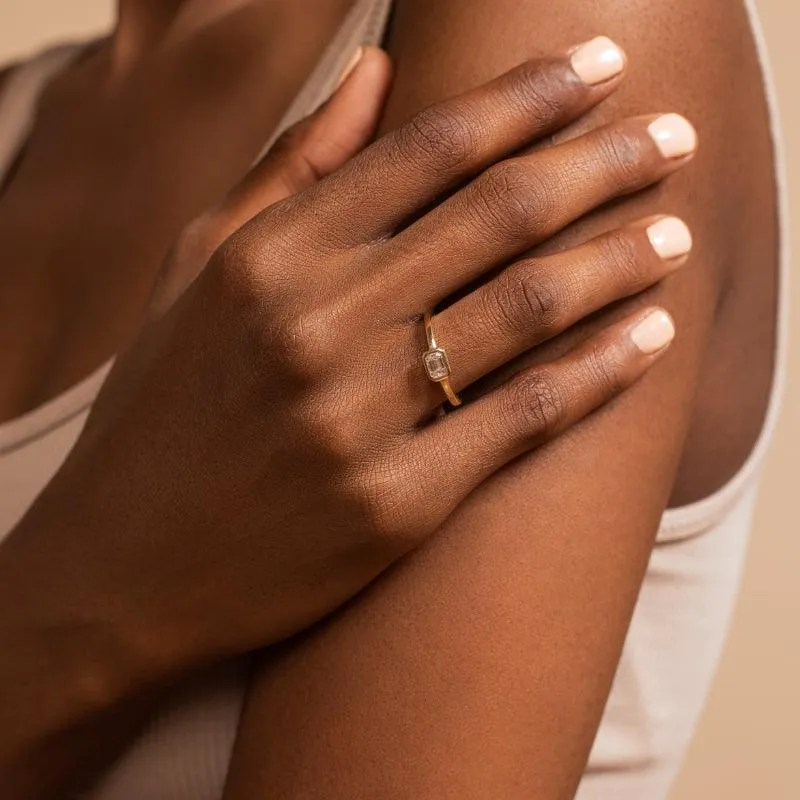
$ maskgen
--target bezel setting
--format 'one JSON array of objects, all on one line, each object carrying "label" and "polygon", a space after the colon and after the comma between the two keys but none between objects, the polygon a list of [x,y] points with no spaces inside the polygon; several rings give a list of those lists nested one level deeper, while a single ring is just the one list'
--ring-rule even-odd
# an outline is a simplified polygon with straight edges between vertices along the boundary
[{"label": "bezel setting", "polygon": [[427,350],[423,355],[423,362],[429,379],[435,382],[439,382],[450,377],[450,368],[446,353],[443,348],[438,347]]}]

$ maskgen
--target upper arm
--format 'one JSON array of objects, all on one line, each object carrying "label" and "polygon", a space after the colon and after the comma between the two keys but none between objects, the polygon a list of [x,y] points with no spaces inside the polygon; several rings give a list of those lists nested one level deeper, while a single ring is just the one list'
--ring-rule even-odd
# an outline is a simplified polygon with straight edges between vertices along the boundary
[{"label": "upper arm", "polygon": [[[590,215],[545,245],[545,249],[563,248],[629,221],[657,213],[676,213],[688,222],[696,238],[690,266],[637,298],[591,320],[530,355],[527,360],[546,360],[640,302],[664,304],[676,319],[678,336],[667,359],[639,386],[616,405],[629,411],[597,415],[609,432],[615,426],[628,437],[637,427],[628,404],[635,399],[646,421],[660,420],[681,466],[670,470],[671,504],[682,505],[706,497],[729,480],[747,456],[761,428],[771,381],[775,297],[774,266],[778,256],[772,145],[760,70],[745,7],[740,0],[631,0],[594,3],[572,0],[546,3],[541,0],[464,0],[458,3],[427,4],[422,0],[397,2],[389,49],[396,63],[397,76],[383,128],[392,129],[419,108],[481,82],[521,61],[606,34],[622,45],[629,58],[628,77],[616,93],[562,136],[571,136],[621,116],[674,111],[687,116],[699,130],[700,152],[694,162],[659,186]],[[695,413],[695,397],[729,397],[730,376],[746,362],[750,386],[738,396],[738,409],[719,401],[702,402],[703,415]],[[659,447],[665,465],[669,447]],[[750,336],[735,336],[747,327]]]},{"label": "upper arm", "polygon": [[[521,459],[474,492],[433,539],[378,580],[350,606],[301,641],[266,660],[250,695],[233,764],[230,797],[247,798],[251,788],[266,782],[278,796],[466,798],[571,796],[585,762],[608,692],[658,524],[672,492],[720,302],[737,249],[737,203],[725,186],[747,176],[741,144],[750,134],[737,93],[758,92],[743,81],[737,90],[730,74],[754,69],[741,10],[730,2],[689,0],[586,3],[581,0],[464,0],[458,3],[398,2],[389,48],[397,64],[397,79],[385,122],[390,128],[421,107],[474,85],[528,57],[607,33],[626,49],[632,66],[626,86],[590,118],[589,125],[621,114],[677,111],[689,117],[699,129],[702,152],[694,164],[659,187],[602,210],[572,228],[548,246],[561,246],[638,217],[667,212],[683,216],[697,234],[693,263],[650,292],[647,300],[663,304],[675,317],[678,337],[670,353],[634,388],[554,442]],[[545,359],[621,311],[614,308],[536,353]],[[710,47],[704,32],[715,29],[718,46]],[[735,125],[740,143],[728,135]]]}]

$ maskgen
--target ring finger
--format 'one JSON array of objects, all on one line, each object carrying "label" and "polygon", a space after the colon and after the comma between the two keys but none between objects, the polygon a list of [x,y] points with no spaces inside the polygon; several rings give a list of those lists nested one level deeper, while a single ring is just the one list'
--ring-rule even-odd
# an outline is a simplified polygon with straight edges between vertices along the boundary
[{"label": "ring finger", "polygon": [[[438,346],[445,348],[452,389],[458,391],[540,343],[561,333],[585,317],[618,300],[638,293],[661,280],[683,264],[693,244],[689,228],[676,217],[665,216],[647,219],[603,235],[571,250],[539,258],[524,259],[513,263],[497,276],[436,315],[433,324]],[[423,416],[444,401],[442,388],[429,379],[417,353],[409,355],[409,361],[416,361],[416,385],[412,390],[423,406],[416,409]]]}]

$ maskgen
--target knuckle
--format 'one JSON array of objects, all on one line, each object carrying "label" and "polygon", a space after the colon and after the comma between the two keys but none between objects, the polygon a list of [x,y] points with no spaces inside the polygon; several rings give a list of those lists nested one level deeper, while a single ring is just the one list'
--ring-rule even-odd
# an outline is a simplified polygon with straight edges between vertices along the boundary
[{"label": "knuckle", "polygon": [[518,303],[522,308],[529,325],[535,326],[540,332],[549,333],[559,329],[562,316],[562,303],[558,286],[556,282],[541,275],[533,274],[524,277],[519,281],[518,298]]},{"label": "knuckle", "polygon": [[224,241],[215,251],[213,255],[213,262],[216,269],[228,283],[235,284],[241,275],[243,279],[256,267],[254,255],[250,248],[246,237],[240,232]]},{"label": "knuckle", "polygon": [[533,435],[547,437],[554,435],[563,427],[567,417],[567,401],[561,387],[553,374],[545,369],[538,369],[518,379],[513,401],[518,409],[525,430]]},{"label": "knuckle", "polygon": [[496,278],[496,288],[492,302],[496,309],[495,314],[511,333],[530,335],[534,332],[547,334],[558,330],[563,316],[563,303],[558,283],[549,278],[534,264],[524,269],[508,269]]},{"label": "knuckle", "polygon": [[597,132],[597,148],[599,152],[601,161],[605,166],[608,177],[614,189],[618,191],[632,189],[643,185],[645,181],[645,152],[639,138],[617,127],[608,127]]},{"label": "knuckle", "polygon": [[619,230],[608,234],[599,241],[601,266],[601,275],[606,271],[602,266],[610,265],[615,269],[622,285],[635,289],[643,288],[647,283],[647,273],[635,241],[628,231]]},{"label": "knuckle", "polygon": [[275,287],[259,267],[240,257],[236,248],[226,246],[214,255],[215,268],[209,272],[209,296],[215,308],[226,309],[226,325],[233,328],[240,356],[247,363],[251,364],[268,392],[277,377],[295,388],[304,388],[326,375],[332,366],[334,344],[332,332],[325,328],[325,321],[317,310],[304,310],[302,298],[292,291]]},{"label": "knuckle", "polygon": [[273,353],[272,357],[280,362],[281,374],[294,379],[294,383],[304,386],[318,384],[328,378],[337,365],[337,354],[339,350],[339,344],[334,327],[326,313],[317,309],[298,311],[291,315],[283,314],[268,326],[267,334]]},{"label": "knuckle", "polygon": [[414,501],[414,492],[407,478],[407,469],[396,457],[385,457],[372,460],[368,467],[353,472],[353,494],[372,535],[380,542],[398,553],[406,552],[423,539],[429,531],[426,516],[420,503]]},{"label": "knuckle", "polygon": [[509,89],[516,103],[543,122],[561,117],[573,99],[572,85],[568,83],[552,69],[552,62],[544,61],[533,61],[524,64],[510,76]]},{"label": "knuckle", "polygon": [[235,328],[237,340],[263,376],[266,392],[276,376],[298,391],[323,385],[342,363],[342,355],[346,350],[344,339],[347,335],[346,318],[351,309],[342,303],[341,295],[320,277],[312,284],[296,254],[289,253],[276,237],[262,234],[263,226],[250,233],[244,229],[228,239],[215,253],[209,269],[209,295],[215,307],[226,309],[230,325]]},{"label": "knuckle", "polygon": [[596,345],[589,350],[585,358],[584,366],[589,384],[603,397],[613,397],[623,392],[624,384],[622,379],[623,371],[620,356],[616,349],[608,346]]},{"label": "knuckle", "polygon": [[253,314],[257,317],[268,287],[268,283],[261,267],[260,261],[241,238],[235,235],[217,248],[212,257],[208,274],[214,281],[214,290],[221,307],[233,307],[241,319],[247,321]]},{"label": "knuckle", "polygon": [[293,205],[291,198],[269,207],[259,214],[257,218],[246,223],[226,239],[214,251],[213,260],[219,270],[223,272],[232,284],[239,285],[244,289],[250,288],[262,294],[271,289],[278,290],[292,280],[291,271],[286,270],[286,263],[297,263],[296,252],[302,243],[298,233],[299,226],[293,214]]},{"label": "knuckle", "polygon": [[546,225],[553,217],[558,201],[558,188],[547,177],[545,171],[531,169],[518,159],[512,159],[490,168],[474,185],[473,199],[478,214],[482,216],[486,224],[498,230],[502,234],[514,237],[523,237],[538,225]]},{"label": "knuckle", "polygon": [[455,169],[470,160],[476,150],[477,131],[457,109],[452,109],[441,106],[433,106],[415,115],[412,120],[399,130],[397,141],[403,155],[414,160],[421,158],[431,163],[439,170]]}]

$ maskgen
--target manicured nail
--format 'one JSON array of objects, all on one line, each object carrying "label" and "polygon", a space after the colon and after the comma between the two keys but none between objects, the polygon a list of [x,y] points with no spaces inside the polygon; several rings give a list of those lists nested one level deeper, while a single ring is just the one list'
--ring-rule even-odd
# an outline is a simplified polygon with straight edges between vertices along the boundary
[{"label": "manicured nail", "polygon": [[356,67],[363,56],[364,52],[364,47],[359,46],[353,54],[341,73],[336,85],[336,89],[340,88]]},{"label": "manicured nail", "polygon": [[645,354],[653,354],[665,348],[673,339],[675,335],[675,329],[671,317],[663,309],[656,309],[640,320],[632,330],[630,335],[635,345]]},{"label": "manicured nail", "polygon": [[648,128],[649,132],[662,154],[666,158],[677,158],[689,155],[697,149],[697,133],[691,123],[683,117],[675,113],[664,115],[653,121]]},{"label": "manicured nail", "polygon": [[578,47],[571,55],[572,68],[585,83],[591,85],[599,84],[620,74],[624,70],[625,59],[623,53],[615,43],[605,36],[600,36]]},{"label": "manicured nail", "polygon": [[657,254],[664,260],[676,259],[689,253],[693,245],[692,235],[687,225],[680,219],[673,216],[661,218],[647,228],[647,234],[652,245]]}]

